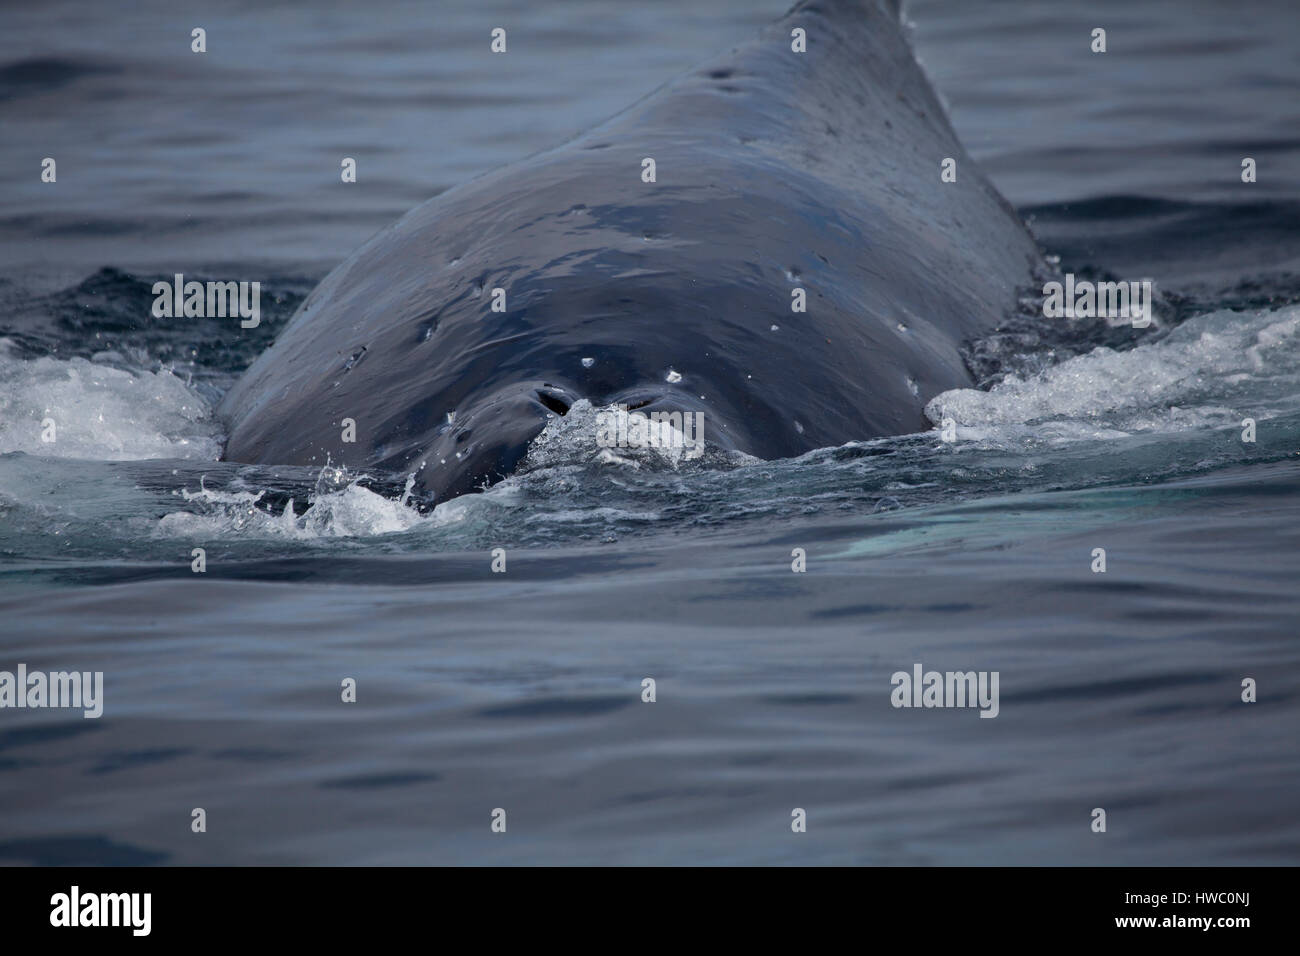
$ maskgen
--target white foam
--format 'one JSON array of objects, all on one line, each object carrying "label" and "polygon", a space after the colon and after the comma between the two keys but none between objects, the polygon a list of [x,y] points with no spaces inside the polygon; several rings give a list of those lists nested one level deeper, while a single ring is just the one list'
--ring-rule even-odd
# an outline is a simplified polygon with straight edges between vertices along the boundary
[{"label": "white foam", "polygon": [[277,510],[263,503],[266,491],[220,491],[201,487],[197,492],[182,488],[173,493],[194,507],[170,513],[158,520],[154,536],[189,538],[274,538],[306,542],[329,538],[372,537],[435,529],[473,521],[492,509],[515,505],[520,491],[512,478],[478,494],[469,494],[437,504],[431,511],[422,514],[410,501],[410,481],[406,490],[390,499],[344,477],[332,480],[349,481],[344,487],[309,495],[309,505],[302,514],[295,514],[292,498]]},{"label": "white foam", "polygon": [[[32,455],[100,460],[124,460],[174,458],[216,460],[221,452],[221,433],[208,403],[168,370],[131,372],[82,358],[63,360],[47,357],[25,360],[12,356],[9,342],[0,339],[0,453],[22,451]],[[42,441],[45,421],[53,421],[53,442]]]},{"label": "white foam", "polygon": [[628,426],[638,437],[626,447],[603,447],[597,439],[602,427],[602,415],[616,416],[620,410],[614,405],[595,407],[587,399],[578,399],[564,416],[552,415],[545,428],[531,443],[524,459],[524,469],[550,468],[576,464],[599,465],[623,469],[678,470],[684,463],[691,462],[712,468],[734,466],[756,461],[752,457],[738,452],[719,449],[710,444],[708,413],[703,413],[703,430],[693,437],[702,441],[702,452],[693,458],[687,451],[693,441],[667,421],[648,419],[634,412],[630,416],[636,423]]},{"label": "white foam", "polygon": [[399,499],[388,499],[353,482],[343,489],[316,496],[303,515],[294,515],[292,499],[277,513],[260,504],[265,492],[225,492],[202,488],[196,492],[185,490],[178,493],[188,502],[198,503],[200,510],[174,512],[158,520],[157,535],[164,537],[222,537],[234,534],[249,537],[275,537],[302,540],[311,540],[330,537],[366,537],[404,532],[424,523],[446,523],[448,516],[437,519],[423,516]]},{"label": "white foam", "polygon": [[1038,437],[1050,440],[1111,438],[1133,433],[1178,431],[1234,425],[1245,415],[1260,419],[1274,415],[1275,396],[1287,394],[1299,382],[1297,356],[1300,351],[1300,306],[1248,313],[1219,312],[1190,319],[1162,339],[1121,353],[1106,347],[1068,360],[1023,379],[1013,376],[985,391],[963,388],[942,393],[927,404],[926,415],[938,425],[946,416],[956,420],[959,439],[978,439],[1002,437],[1022,426],[1032,426]]}]

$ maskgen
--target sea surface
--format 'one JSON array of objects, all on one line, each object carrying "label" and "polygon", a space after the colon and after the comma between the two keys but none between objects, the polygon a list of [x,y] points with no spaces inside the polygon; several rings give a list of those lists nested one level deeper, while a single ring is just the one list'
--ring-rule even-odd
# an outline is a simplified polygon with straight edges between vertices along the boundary
[{"label": "sea surface", "polygon": [[[536,442],[524,472],[482,493],[432,504],[409,500],[401,476],[224,463],[216,403],[323,275],[369,236],[438,191],[575,135],[785,12],[785,0],[626,2],[66,2],[6,7],[0,31],[0,669],[103,671],[105,712],[0,709],[0,864],[1297,864],[1300,854],[1300,8],[1288,0],[914,1],[905,12],[913,42],[964,142],[1064,273],[1156,282],[1156,323],[1148,330],[1042,317],[1031,300],[968,356],[982,387],[935,396],[930,417],[956,420],[955,443],[935,431],[824,449],[787,461],[676,461],[649,451],[612,462],[592,453],[593,409],[577,407]],[[152,319],[152,283],[175,275],[262,282],[263,324],[246,332],[227,319]],[[999,673],[999,714],[891,706],[892,674],[924,669]],[[486,53],[495,26],[508,29],[508,56]],[[340,184],[341,157],[357,159],[358,183]],[[189,51],[193,27],[207,30],[207,54]],[[42,158],[57,159],[57,183],[40,182]],[[1107,53],[1089,51],[1094,27],[1107,30]]]}]

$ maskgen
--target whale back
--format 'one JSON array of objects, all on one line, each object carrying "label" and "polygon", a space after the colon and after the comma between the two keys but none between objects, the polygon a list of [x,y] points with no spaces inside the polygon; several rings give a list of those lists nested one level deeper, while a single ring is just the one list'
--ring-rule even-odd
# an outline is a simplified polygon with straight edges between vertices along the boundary
[{"label": "whale back", "polygon": [[[705,441],[770,459],[852,440],[923,429],[923,403],[939,391],[972,384],[960,352],[962,343],[990,329],[1011,309],[1039,254],[1026,229],[962,149],[905,38],[895,4],[869,0],[814,0],[799,5],[755,40],[676,79],[617,116],[567,143],[446,191],[377,235],[331,273],[223,401],[229,460],[285,464],[326,463],[415,473],[419,489],[438,498],[467,491],[507,475],[551,414],[562,414],[576,399],[704,413]],[[940,181],[943,160],[956,161],[957,182]],[[342,441],[343,419],[355,422],[356,442]],[[796,29],[806,31],[806,53],[792,50]],[[495,288],[505,291],[505,311],[492,311]],[[643,181],[644,160],[654,159],[655,181]],[[807,311],[793,311],[801,289]]]}]

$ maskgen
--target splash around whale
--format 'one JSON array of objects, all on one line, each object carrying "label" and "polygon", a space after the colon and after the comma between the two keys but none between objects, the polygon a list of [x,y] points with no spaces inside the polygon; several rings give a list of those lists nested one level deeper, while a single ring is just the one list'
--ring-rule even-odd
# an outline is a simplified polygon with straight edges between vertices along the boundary
[{"label": "splash around whale", "polygon": [[895,3],[882,0],[809,0],[798,5],[754,40],[666,85],[619,115],[572,141],[453,189],[421,205],[372,239],[326,277],[222,402],[227,461],[273,464],[326,464],[412,475],[417,493],[436,500],[479,489],[510,474],[549,421],[577,403],[703,417],[708,445],[772,460],[854,440],[925,429],[924,403],[941,391],[972,385],[960,348],[1007,316],[1040,259],[1023,224],[963,151],[905,38]]}]

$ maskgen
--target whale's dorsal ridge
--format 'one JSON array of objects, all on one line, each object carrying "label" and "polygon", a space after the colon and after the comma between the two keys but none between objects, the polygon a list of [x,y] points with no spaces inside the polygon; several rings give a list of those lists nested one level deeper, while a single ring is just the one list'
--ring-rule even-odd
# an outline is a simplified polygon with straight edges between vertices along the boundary
[{"label": "whale's dorsal ridge", "polygon": [[901,0],[798,0],[778,23],[796,16],[809,13],[825,17],[831,22],[842,23],[851,23],[873,14],[883,13],[896,22],[901,19]]},{"label": "whale's dorsal ridge", "polygon": [[[882,151],[883,141],[904,139],[937,163],[944,156],[966,158],[944,108],[916,60],[901,23],[900,4],[891,0],[801,0],[779,19],[765,27],[755,38],[682,74],[577,139],[590,143],[595,138],[651,143],[668,139],[665,133],[707,132],[710,127],[738,131],[744,140],[760,145],[783,145],[799,148],[805,157],[817,156],[821,161],[843,159],[855,150]],[[803,32],[796,50],[795,30]]]}]

